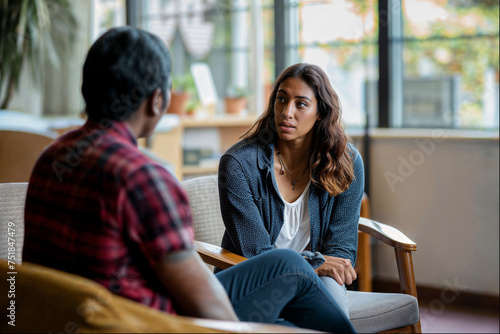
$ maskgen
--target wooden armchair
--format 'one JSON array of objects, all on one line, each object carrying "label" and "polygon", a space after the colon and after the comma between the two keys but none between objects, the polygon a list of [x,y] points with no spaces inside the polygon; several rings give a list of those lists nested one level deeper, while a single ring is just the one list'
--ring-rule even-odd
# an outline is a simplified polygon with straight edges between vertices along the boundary
[{"label": "wooden armchair", "polygon": [[[349,314],[351,321],[358,332],[413,333],[421,333],[415,280],[412,261],[412,251],[416,251],[417,245],[396,228],[365,218],[360,218],[359,225],[359,230],[372,236],[395,249],[396,260],[400,279],[401,294],[352,291],[347,291],[347,296],[349,303]],[[188,195],[193,214],[193,220],[195,231],[196,247],[204,262],[222,269],[228,268],[245,260],[245,258],[214,245],[220,245],[223,233],[225,229],[220,212],[218,192],[217,176],[205,176],[181,182]]]}]

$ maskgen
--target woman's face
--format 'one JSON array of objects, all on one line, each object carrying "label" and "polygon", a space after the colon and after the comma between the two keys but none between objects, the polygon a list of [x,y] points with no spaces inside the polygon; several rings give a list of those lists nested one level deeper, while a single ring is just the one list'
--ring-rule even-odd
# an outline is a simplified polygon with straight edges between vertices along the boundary
[{"label": "woman's face", "polygon": [[317,101],[313,89],[306,84],[302,79],[290,77],[281,83],[278,89],[276,99],[274,102],[274,118],[278,136],[283,140],[289,141],[299,139],[309,139],[312,135],[312,129],[319,118],[317,111]]}]

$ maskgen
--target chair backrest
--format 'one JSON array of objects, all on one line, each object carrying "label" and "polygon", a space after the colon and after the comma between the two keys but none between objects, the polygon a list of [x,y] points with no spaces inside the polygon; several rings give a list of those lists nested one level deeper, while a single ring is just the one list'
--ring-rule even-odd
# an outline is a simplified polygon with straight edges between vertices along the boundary
[{"label": "chair backrest", "polygon": [[[9,255],[12,255],[12,248],[14,248],[15,262],[20,264],[22,261],[22,249],[24,241],[24,209],[28,183],[24,182],[25,183],[0,183],[0,235],[4,239],[0,243],[0,258],[13,260],[11,256],[9,259]],[[10,241],[14,242],[9,245]]]},{"label": "chair backrest", "polygon": [[193,220],[195,239],[215,245],[220,246],[225,228],[220,211],[218,184],[218,179],[217,175],[209,175],[186,180],[181,183],[187,193],[193,216]]},{"label": "chair backrest", "polygon": [[1,127],[0,130],[0,182],[28,182],[33,168],[38,158],[45,148],[53,142],[57,136],[55,133],[43,131],[35,131],[30,128],[10,128]]}]

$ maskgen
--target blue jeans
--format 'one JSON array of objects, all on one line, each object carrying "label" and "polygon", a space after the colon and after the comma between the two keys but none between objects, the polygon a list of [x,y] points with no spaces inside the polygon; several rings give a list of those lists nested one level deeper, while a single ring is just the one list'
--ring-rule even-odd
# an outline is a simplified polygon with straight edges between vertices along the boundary
[{"label": "blue jeans", "polygon": [[339,306],[342,311],[349,317],[349,310],[348,312],[349,306],[348,301],[346,293],[346,289],[345,285],[340,285],[332,278],[328,276],[320,276],[321,281],[324,283],[327,289],[335,300]]},{"label": "blue jeans", "polygon": [[267,323],[274,323],[280,318],[284,318],[285,322],[301,327],[330,332],[354,333],[355,330],[349,320],[313,269],[301,255],[295,251],[287,249],[277,249],[262,254],[216,274],[216,276],[224,287],[240,320]]}]

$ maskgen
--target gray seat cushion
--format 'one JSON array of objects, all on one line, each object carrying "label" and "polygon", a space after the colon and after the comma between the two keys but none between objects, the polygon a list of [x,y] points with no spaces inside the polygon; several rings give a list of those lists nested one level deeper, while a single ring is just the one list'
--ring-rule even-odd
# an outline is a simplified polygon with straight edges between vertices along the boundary
[{"label": "gray seat cushion", "polygon": [[352,323],[356,330],[361,333],[377,333],[383,331],[402,327],[415,324],[419,318],[418,302],[416,298],[409,295],[397,293],[381,293],[369,292],[347,291],[347,296],[349,304],[349,316]]}]

